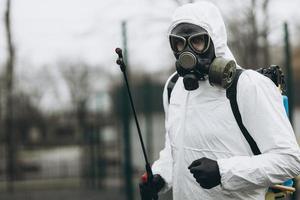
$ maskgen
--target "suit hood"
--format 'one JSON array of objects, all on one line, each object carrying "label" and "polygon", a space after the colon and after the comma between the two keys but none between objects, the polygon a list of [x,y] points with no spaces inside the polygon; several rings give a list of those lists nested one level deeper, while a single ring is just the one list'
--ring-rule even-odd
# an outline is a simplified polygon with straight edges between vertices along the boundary
[{"label": "suit hood", "polygon": [[203,1],[202,2],[192,3],[186,4],[176,9],[172,17],[172,22],[169,28],[169,33],[171,33],[171,30],[177,25],[181,23],[189,23],[194,24],[206,29],[212,40],[214,44],[216,57],[222,57],[228,59],[235,60],[235,59],[227,44],[227,35],[225,25],[223,19],[219,10],[215,5],[209,2]]}]

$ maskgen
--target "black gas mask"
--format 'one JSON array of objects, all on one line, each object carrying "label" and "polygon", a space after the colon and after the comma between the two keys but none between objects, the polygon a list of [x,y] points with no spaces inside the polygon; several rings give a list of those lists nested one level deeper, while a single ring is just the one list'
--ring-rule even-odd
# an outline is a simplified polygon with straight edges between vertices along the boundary
[{"label": "black gas mask", "polygon": [[224,58],[216,58],[214,45],[211,39],[206,30],[199,26],[193,24],[187,23],[181,23],[174,28],[169,36],[170,45],[177,60],[176,63],[176,68],[177,72],[183,79],[184,86],[186,90],[196,90],[199,86],[199,81],[203,81],[208,78],[211,85],[215,85],[224,88],[228,88],[232,82],[236,67],[234,61],[225,60]]}]

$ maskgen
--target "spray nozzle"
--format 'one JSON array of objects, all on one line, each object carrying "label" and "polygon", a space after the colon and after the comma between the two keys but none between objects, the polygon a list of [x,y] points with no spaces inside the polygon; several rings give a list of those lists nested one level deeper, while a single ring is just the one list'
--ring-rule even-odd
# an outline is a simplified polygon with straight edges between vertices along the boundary
[{"label": "spray nozzle", "polygon": [[123,73],[125,71],[126,67],[126,66],[123,59],[122,49],[120,48],[116,48],[115,51],[118,55],[118,60],[117,58],[116,62],[120,67]]}]

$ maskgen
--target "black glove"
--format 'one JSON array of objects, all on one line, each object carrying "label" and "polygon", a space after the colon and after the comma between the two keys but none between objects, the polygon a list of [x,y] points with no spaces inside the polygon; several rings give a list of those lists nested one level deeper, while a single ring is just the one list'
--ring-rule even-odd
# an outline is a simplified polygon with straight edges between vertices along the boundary
[{"label": "black glove", "polygon": [[202,158],[201,158],[192,162],[192,163],[188,168],[193,175],[196,180],[200,185],[202,187],[206,189],[210,189],[220,184],[221,182],[221,178],[218,165],[216,161],[205,157],[204,157]]},{"label": "black glove", "polygon": [[150,183],[147,179],[147,176],[146,179],[144,174],[141,181],[139,184],[141,199],[144,200],[154,200],[158,199],[158,192],[162,189],[165,184],[165,182],[163,178],[160,175],[157,174],[153,175],[153,179]]}]

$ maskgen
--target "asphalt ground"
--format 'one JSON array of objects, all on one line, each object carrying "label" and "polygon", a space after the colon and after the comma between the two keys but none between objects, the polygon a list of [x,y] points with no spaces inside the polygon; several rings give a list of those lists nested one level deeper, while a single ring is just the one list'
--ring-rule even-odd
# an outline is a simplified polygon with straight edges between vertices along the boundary
[{"label": "asphalt ground", "polygon": [[[125,197],[123,192],[119,190],[95,190],[73,189],[64,189],[62,190],[47,190],[25,191],[16,191],[12,193],[4,192],[2,191],[0,194],[0,199],[3,200],[126,200],[126,197]],[[172,200],[171,195],[169,192],[168,194],[160,196],[159,200]],[[135,199],[135,200],[139,200],[140,199],[137,193]]]}]

